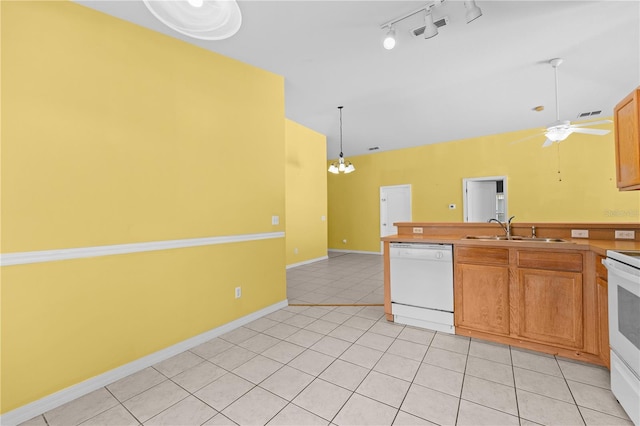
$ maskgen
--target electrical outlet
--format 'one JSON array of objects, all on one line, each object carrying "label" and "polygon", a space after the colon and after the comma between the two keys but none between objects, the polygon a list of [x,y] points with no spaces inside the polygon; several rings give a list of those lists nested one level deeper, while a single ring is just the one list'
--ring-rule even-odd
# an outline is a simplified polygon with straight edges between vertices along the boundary
[{"label": "electrical outlet", "polygon": [[423,234],[423,228],[421,227],[413,227],[413,234]]},{"label": "electrical outlet", "polygon": [[589,238],[589,231],[587,230],[576,230],[572,229],[571,232],[571,237],[574,238]]},{"label": "electrical outlet", "polygon": [[236,287],[235,290],[235,298],[237,299],[241,297],[241,287]]},{"label": "electrical outlet", "polygon": [[631,240],[635,239],[635,231],[631,230],[616,230],[615,233],[615,239],[631,239]]},{"label": "electrical outlet", "polygon": [[294,248],[294,254],[298,254],[298,248]]},{"label": "electrical outlet", "polygon": [[274,215],[273,217],[272,215],[272,225],[279,225],[279,216]]}]

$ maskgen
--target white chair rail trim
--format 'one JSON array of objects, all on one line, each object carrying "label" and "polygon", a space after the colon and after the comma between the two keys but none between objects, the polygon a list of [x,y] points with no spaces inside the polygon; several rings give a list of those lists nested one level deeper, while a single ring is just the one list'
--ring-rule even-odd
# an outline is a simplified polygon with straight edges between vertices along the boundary
[{"label": "white chair rail trim", "polygon": [[101,246],[50,250],[10,253],[0,255],[0,266],[7,266],[46,262],[104,256],[163,250],[231,243],[253,241],[267,239],[284,238],[285,232],[273,232],[269,233],[249,234],[174,240]]}]

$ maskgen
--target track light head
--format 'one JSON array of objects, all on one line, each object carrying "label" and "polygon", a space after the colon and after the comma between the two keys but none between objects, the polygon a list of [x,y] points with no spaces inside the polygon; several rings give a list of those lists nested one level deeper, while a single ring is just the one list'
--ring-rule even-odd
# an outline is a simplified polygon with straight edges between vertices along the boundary
[{"label": "track light head", "polygon": [[433,17],[431,13],[426,13],[425,16],[425,24],[424,37],[425,39],[429,39],[437,35],[438,33],[438,28],[435,24],[433,20]]},{"label": "track light head", "polygon": [[391,25],[383,41],[383,46],[386,50],[390,50],[394,48],[396,44],[396,37],[395,30]]},{"label": "track light head", "polygon": [[482,16],[482,12],[480,8],[476,5],[475,0],[471,0],[469,1],[465,1],[464,4],[467,9],[466,16],[466,20],[468,24],[481,16]]}]

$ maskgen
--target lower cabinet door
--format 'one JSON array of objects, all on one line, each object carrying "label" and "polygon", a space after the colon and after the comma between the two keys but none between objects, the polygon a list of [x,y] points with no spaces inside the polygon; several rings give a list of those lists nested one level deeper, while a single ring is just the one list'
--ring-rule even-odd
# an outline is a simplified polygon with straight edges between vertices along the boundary
[{"label": "lower cabinet door", "polygon": [[582,273],[526,269],[518,269],[518,275],[519,323],[518,334],[525,338],[545,343],[556,344],[578,349],[582,348],[583,340],[582,307],[583,303],[582,294]]},{"label": "lower cabinet door", "polygon": [[510,313],[509,302],[509,267],[467,264],[457,264],[455,271],[456,275],[454,288],[455,298],[454,316],[456,321],[456,326],[461,326],[476,330],[507,335],[509,334],[509,317]]}]

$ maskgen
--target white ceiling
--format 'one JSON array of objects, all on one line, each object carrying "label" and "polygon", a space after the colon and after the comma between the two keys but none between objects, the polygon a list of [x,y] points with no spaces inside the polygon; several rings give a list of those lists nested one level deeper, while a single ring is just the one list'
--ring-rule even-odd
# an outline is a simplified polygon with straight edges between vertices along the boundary
[{"label": "white ceiling", "polygon": [[[484,15],[467,25],[463,1],[447,0],[433,12],[434,19],[447,15],[450,21],[433,39],[414,38],[408,31],[421,25],[420,13],[397,24],[398,44],[393,51],[385,51],[380,44],[385,33],[380,25],[424,5],[427,1],[305,1],[239,0],[243,23],[238,33],[225,41],[205,41],[188,38],[169,29],[155,19],[140,0],[124,1],[82,1],[78,3],[284,76],[287,117],[327,136],[327,158],[337,158],[339,151],[339,118],[337,106],[343,105],[343,140],[345,157],[369,153],[368,147],[379,146],[381,151],[521,130],[543,128],[555,120],[554,72],[548,61],[558,56],[565,60],[559,70],[561,119],[576,121],[579,113],[602,109],[602,114],[591,119],[610,116],[616,103],[640,83],[640,2],[636,0],[620,1],[476,1]],[[543,112],[531,111],[537,104],[546,106]],[[525,143],[541,143],[546,139],[542,136]]]}]

